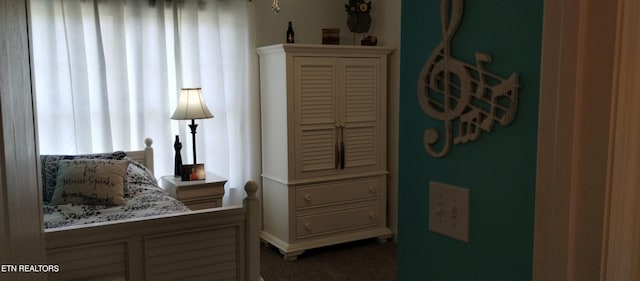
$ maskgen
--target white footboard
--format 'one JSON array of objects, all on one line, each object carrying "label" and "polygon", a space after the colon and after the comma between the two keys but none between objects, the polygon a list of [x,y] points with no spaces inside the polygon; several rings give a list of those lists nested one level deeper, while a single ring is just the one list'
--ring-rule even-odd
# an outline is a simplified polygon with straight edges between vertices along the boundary
[{"label": "white footboard", "polygon": [[251,181],[244,186],[247,193],[242,206],[223,207],[168,216],[134,219],[88,227],[71,227],[49,230],[45,234],[47,253],[47,264],[59,264],[59,272],[49,274],[49,280],[146,280],[154,281],[171,280],[238,280],[259,281],[259,206],[256,194],[259,185]]}]

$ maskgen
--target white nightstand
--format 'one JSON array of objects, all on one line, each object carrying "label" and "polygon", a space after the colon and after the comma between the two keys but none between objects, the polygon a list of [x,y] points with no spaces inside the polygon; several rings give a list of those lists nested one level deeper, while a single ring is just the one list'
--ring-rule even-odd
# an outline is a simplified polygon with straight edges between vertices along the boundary
[{"label": "white nightstand", "polygon": [[165,190],[166,193],[184,203],[189,208],[192,210],[196,210],[208,208],[222,207],[222,201],[225,191],[224,186],[227,180],[219,176],[207,171],[205,180],[184,181],[171,175],[167,176],[162,176],[159,182],[161,187]]}]

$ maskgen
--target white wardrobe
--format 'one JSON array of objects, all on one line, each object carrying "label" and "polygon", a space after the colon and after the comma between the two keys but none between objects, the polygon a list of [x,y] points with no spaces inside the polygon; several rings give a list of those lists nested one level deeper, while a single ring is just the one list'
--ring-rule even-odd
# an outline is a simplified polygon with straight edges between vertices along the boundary
[{"label": "white wardrobe", "polygon": [[307,249],[373,237],[384,241],[392,235],[387,226],[386,182],[387,178],[386,140],[387,58],[392,49],[381,47],[322,45],[280,44],[256,49],[260,59],[262,137],[262,176],[263,230],[261,234],[263,241],[277,247],[286,259],[294,260]]}]

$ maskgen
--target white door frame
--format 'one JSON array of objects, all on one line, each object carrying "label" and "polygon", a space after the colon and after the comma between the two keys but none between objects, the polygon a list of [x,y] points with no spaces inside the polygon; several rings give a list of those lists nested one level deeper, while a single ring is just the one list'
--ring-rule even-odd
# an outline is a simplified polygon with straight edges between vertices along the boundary
[{"label": "white door frame", "polygon": [[640,48],[640,5],[637,0],[545,0],[541,78],[540,116],[536,189],[536,210],[534,244],[534,281],[563,280],[581,281],[596,280],[616,281],[623,280],[639,280],[640,226],[640,182],[640,109]]},{"label": "white door frame", "polygon": [[640,280],[640,2],[636,0],[622,0],[618,6],[618,21],[614,75],[613,95],[614,109],[611,124],[612,128],[607,188],[607,203],[604,232],[605,236],[602,280]]},{"label": "white door frame", "polygon": [[[38,157],[36,140],[34,106],[31,83],[27,22],[27,10],[28,5],[26,0],[0,0],[0,81],[0,111],[2,123],[0,130],[0,222],[0,264],[40,264],[45,262],[41,198],[41,189],[38,183],[37,169]],[[11,280],[46,280],[46,274],[18,274],[0,273],[0,278]]]}]

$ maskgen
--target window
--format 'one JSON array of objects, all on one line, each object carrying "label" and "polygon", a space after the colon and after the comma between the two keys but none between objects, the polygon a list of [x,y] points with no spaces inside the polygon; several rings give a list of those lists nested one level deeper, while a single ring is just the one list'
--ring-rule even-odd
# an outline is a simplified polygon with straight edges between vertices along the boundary
[{"label": "window", "polygon": [[169,119],[176,106],[180,87],[201,87],[207,105],[216,118],[199,121],[197,138],[198,160],[203,159],[207,169],[228,178],[230,186],[239,186],[249,178],[256,178],[259,165],[259,113],[253,48],[250,36],[252,25],[248,3],[244,1],[200,0],[160,1],[93,0],[31,0],[32,40],[40,154],[71,154],[140,149],[144,147],[143,140],[150,136],[154,141],[156,176],[173,173],[173,142],[177,134],[183,142],[182,156],[185,163],[191,162],[191,137],[186,122]]}]

